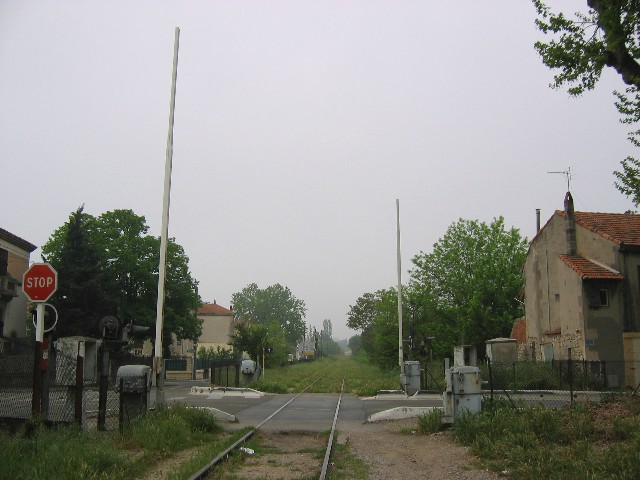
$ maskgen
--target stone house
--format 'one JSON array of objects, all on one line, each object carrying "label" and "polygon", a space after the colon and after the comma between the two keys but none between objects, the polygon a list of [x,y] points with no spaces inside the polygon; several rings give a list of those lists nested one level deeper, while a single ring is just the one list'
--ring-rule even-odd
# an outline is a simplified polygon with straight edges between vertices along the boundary
[{"label": "stone house", "polygon": [[[215,352],[218,347],[227,349],[231,348],[230,344],[231,338],[234,332],[234,312],[230,309],[220,306],[214,300],[214,303],[205,303],[197,310],[197,316],[202,322],[202,334],[196,343],[191,340],[177,340],[174,335],[171,347],[172,355],[187,357],[193,356],[194,342],[197,350],[213,348]],[[151,341],[148,340],[143,344],[134,349],[135,353],[148,356],[153,355],[153,347]]]},{"label": "stone house", "polygon": [[584,212],[574,212],[572,195],[568,191],[565,197],[565,210],[557,210],[531,241],[524,266],[525,283],[526,343],[521,345],[521,351],[537,360],[566,359],[570,348],[573,359],[607,361],[640,360],[640,215]]},{"label": "stone house", "polygon": [[29,242],[11,233],[4,229],[0,228],[0,347],[2,338],[22,338],[26,336],[27,305],[28,300],[22,289],[22,282],[23,276],[29,266],[30,255],[37,247]]},{"label": "stone house", "polygon": [[215,352],[218,348],[230,349],[231,336],[234,334],[234,313],[232,309],[228,309],[217,304],[214,299],[214,303],[204,303],[197,313],[198,318],[202,320],[202,334],[198,340],[197,350],[204,348],[207,349],[212,348]]}]

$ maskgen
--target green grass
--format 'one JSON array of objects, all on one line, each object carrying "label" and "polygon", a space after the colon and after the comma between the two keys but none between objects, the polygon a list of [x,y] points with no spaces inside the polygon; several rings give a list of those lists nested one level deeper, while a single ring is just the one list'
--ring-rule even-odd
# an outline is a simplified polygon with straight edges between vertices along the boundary
[{"label": "green grass", "polygon": [[428,413],[427,413],[418,417],[418,432],[422,434],[428,434],[435,433],[444,429],[445,427],[442,422],[443,416],[443,410],[439,408],[435,408]]},{"label": "green grass", "polygon": [[158,460],[186,449],[196,449],[198,454],[188,467],[192,473],[202,467],[217,453],[237,439],[244,432],[238,432],[231,435],[222,434],[221,429],[210,414],[197,409],[176,405],[148,414],[132,422],[122,435],[112,432],[83,431],[75,427],[66,427],[49,428],[40,424],[29,424],[12,434],[0,429],[0,477],[25,480],[46,478],[56,480],[69,479],[73,480],[96,479],[104,480],[140,477],[146,471],[154,467]]},{"label": "green grass", "polygon": [[265,392],[276,393],[299,392],[316,379],[321,379],[307,391],[314,393],[334,393],[340,391],[343,378],[345,379],[345,392],[361,396],[372,396],[379,390],[399,388],[399,370],[390,372],[381,371],[378,367],[367,362],[366,359],[340,356],[322,358],[314,361],[298,363],[275,368],[267,369],[263,379],[254,382],[248,386]]},{"label": "green grass", "polygon": [[454,431],[457,441],[467,446],[488,466],[495,471],[508,471],[512,478],[534,479],[541,478],[560,478],[568,480],[601,479],[640,479],[640,398],[621,396],[598,405],[576,404],[560,409],[546,409],[542,407],[516,408],[504,402],[486,403],[481,414],[464,416],[455,420]]},{"label": "green grass", "polygon": [[369,468],[364,461],[350,452],[347,445],[341,444],[334,444],[331,460],[331,467],[328,473],[329,480],[364,480],[369,478]]}]

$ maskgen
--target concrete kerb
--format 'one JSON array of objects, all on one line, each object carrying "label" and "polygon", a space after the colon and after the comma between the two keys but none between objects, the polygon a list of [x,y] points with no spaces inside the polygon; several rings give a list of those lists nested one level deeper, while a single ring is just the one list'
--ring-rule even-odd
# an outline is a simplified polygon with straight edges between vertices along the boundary
[{"label": "concrete kerb", "polygon": [[213,399],[235,396],[240,396],[246,398],[259,398],[265,395],[264,393],[254,389],[246,388],[218,387],[210,387],[192,386],[190,394],[195,395],[208,395],[208,398]]},{"label": "concrete kerb", "polygon": [[228,422],[236,422],[237,420],[235,416],[233,415],[218,409],[210,407],[191,407],[196,408],[207,411],[211,414],[218,420]]},{"label": "concrete kerb", "polygon": [[398,420],[418,417],[429,413],[435,409],[442,410],[442,407],[398,407],[372,414],[367,420],[368,423],[374,423],[379,421],[392,420]]}]

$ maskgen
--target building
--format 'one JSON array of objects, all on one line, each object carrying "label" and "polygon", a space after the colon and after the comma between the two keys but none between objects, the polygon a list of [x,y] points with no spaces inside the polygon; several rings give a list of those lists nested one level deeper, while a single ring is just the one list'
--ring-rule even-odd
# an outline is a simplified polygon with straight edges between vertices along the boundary
[{"label": "building", "polygon": [[584,212],[574,212],[572,195],[567,191],[564,211],[556,211],[536,235],[530,244],[524,268],[525,282],[526,340],[520,351],[537,360],[566,359],[570,350],[573,359],[607,361],[640,360],[640,215]]},{"label": "building", "polygon": [[0,338],[21,338],[26,336],[27,304],[28,300],[22,289],[22,282],[23,276],[29,266],[30,255],[37,247],[29,242],[5,230],[0,227]]},{"label": "building", "polygon": [[[170,348],[172,356],[183,357],[190,357],[194,355],[194,343],[197,350],[212,348],[216,352],[218,348],[227,350],[231,349],[231,337],[234,332],[234,312],[230,309],[220,306],[214,300],[214,303],[205,303],[197,310],[197,316],[202,322],[202,334],[196,343],[188,339],[178,340],[174,334]],[[145,356],[153,356],[153,343],[148,339],[134,348],[134,353]]]},{"label": "building", "polygon": [[203,349],[212,349],[216,352],[218,348],[230,350],[231,337],[234,333],[234,313],[232,309],[228,309],[217,304],[214,299],[214,303],[204,303],[197,313],[197,317],[202,321],[202,334],[198,340],[197,350]]}]

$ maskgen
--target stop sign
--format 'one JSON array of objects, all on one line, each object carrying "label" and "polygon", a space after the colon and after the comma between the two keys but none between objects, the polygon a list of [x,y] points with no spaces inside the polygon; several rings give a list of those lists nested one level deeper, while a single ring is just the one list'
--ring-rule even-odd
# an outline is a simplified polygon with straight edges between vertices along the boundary
[{"label": "stop sign", "polygon": [[35,263],[25,273],[23,277],[23,290],[29,299],[36,302],[46,302],[57,289],[57,273],[53,267],[45,263]]}]

